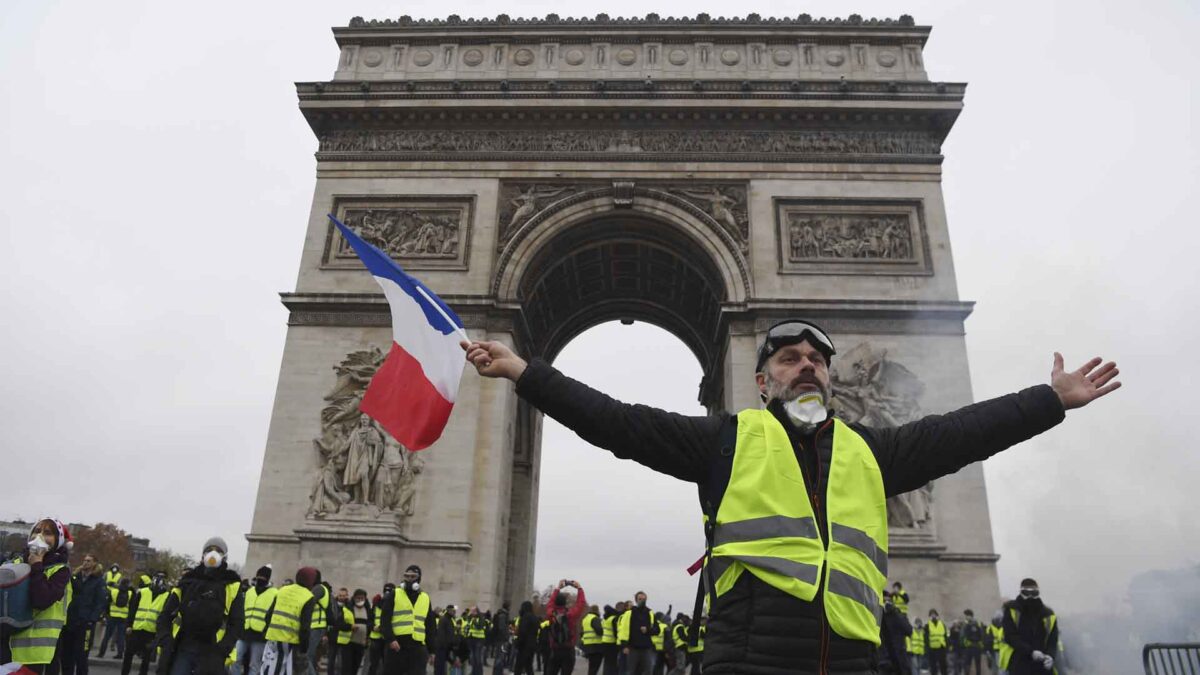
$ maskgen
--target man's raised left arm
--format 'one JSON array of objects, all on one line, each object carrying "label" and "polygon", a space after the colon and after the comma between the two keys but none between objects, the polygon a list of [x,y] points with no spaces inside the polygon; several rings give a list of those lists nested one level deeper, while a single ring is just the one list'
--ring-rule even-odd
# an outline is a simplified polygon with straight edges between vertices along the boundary
[{"label": "man's raised left arm", "polygon": [[1115,363],[1103,363],[1101,358],[1092,359],[1074,371],[1064,371],[1062,355],[1055,352],[1050,384],[1031,387],[1019,392],[984,401],[941,415],[932,415],[898,427],[884,428],[856,427],[873,449],[882,472],[886,493],[890,496],[914,490],[937,478],[957,471],[969,464],[982,460],[1048,430],[1062,421],[1067,410],[1081,407],[1119,388],[1121,382],[1113,380],[1119,373]]}]

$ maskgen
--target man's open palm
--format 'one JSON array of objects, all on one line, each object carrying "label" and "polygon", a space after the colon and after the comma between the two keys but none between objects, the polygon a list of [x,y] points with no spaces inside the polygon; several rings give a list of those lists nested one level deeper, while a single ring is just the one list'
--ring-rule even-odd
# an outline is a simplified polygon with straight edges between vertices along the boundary
[{"label": "man's open palm", "polygon": [[1064,361],[1061,353],[1055,352],[1051,380],[1051,386],[1058,395],[1065,410],[1081,407],[1121,387],[1121,382],[1112,380],[1120,373],[1114,361],[1102,364],[1102,359],[1098,357],[1092,359],[1076,370],[1068,372],[1064,370]]}]

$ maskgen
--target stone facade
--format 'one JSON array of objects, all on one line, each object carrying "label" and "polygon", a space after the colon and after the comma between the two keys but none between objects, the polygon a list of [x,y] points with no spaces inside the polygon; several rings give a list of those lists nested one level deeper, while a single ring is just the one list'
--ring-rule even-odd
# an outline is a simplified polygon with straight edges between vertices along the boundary
[{"label": "stone facade", "polygon": [[[697,398],[712,411],[756,405],[754,350],[772,321],[807,316],[829,328],[844,351],[835,362],[839,410],[873,424],[899,423],[972,401],[962,326],[973,305],[958,298],[941,186],[941,146],[961,109],[965,84],[928,82],[921,53],[930,28],[901,20],[723,18],[543,19],[355,21],[333,31],[342,51],[333,80],[297,84],[300,106],[318,141],[317,180],[297,285],[282,298],[291,316],[250,541],[248,569],[269,561],[284,570],[315,563],[341,584],[377,589],[417,559],[440,603],[495,605],[530,593],[536,528],[541,416],[517,398],[510,383],[465,376],[450,424],[433,451],[414,456],[357,414],[357,397],[390,339],[387,303],[331,228],[325,214],[336,213],[419,275],[458,311],[472,337],[506,341],[526,355],[552,358],[578,332],[603,321],[632,318],[660,325],[678,335],[705,368]],[[892,576],[920,589],[913,607],[993,606],[999,599],[982,470],[977,464],[890,503]]]}]

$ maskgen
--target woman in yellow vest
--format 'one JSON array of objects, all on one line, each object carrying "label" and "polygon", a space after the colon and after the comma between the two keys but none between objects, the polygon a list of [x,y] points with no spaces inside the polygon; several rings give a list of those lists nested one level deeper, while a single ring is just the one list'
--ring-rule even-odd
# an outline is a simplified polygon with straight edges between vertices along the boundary
[{"label": "woman in yellow vest", "polygon": [[244,603],[240,575],[228,568],[226,542],[220,537],[211,537],[203,545],[200,564],[184,573],[175,589],[169,595],[157,620],[157,632],[164,662],[158,671],[172,675],[204,675],[224,673],[225,663],[241,636],[245,625]]},{"label": "woman in yellow vest", "polygon": [[[467,358],[480,375],[513,380],[517,396],[598,447],[698,486],[708,548],[701,597],[707,592],[713,628],[705,654],[706,675],[754,672],[763,675],[793,675],[828,671],[861,674],[874,670],[873,646],[878,646],[888,557],[887,498],[908,492],[1049,429],[1064,420],[1066,410],[1082,406],[1118,388],[1116,364],[1093,361],[1070,373],[1056,354],[1049,384],[897,426],[885,418],[875,427],[845,423],[831,414],[833,341],[825,331],[808,321],[790,320],[769,327],[759,348],[754,377],[764,407],[748,407],[735,415],[687,416],[617,401],[563,375],[544,360],[525,361],[501,341],[462,342]],[[876,357],[871,364],[849,364],[841,371],[864,404],[882,396],[879,379],[897,366]],[[725,382],[725,391],[742,391],[750,382]],[[790,639],[748,640],[746,635],[786,635]]]},{"label": "woman in yellow vest", "polygon": [[[282,672],[284,662],[290,661],[293,675],[303,675],[308,669],[307,649],[310,639],[310,627],[316,602],[311,589],[319,584],[319,572],[314,567],[304,567],[297,570],[295,582],[281,587],[267,616],[267,629],[265,635],[268,642],[268,650],[274,649],[274,658],[277,665],[274,672]],[[269,660],[271,656],[265,656],[263,660]]]},{"label": "woman in yellow vest", "polygon": [[[355,589],[350,602],[345,608],[346,617],[352,625],[351,629],[346,635],[346,640],[341,659],[343,675],[356,675],[366,652],[372,628],[372,615],[374,611],[367,598],[367,592],[363,589]],[[339,642],[343,636],[339,634]]]},{"label": "woman in yellow vest", "polygon": [[0,663],[16,662],[23,664],[34,673],[57,672],[59,657],[57,646],[67,618],[67,608],[71,600],[71,571],[67,564],[73,542],[65,525],[58,520],[46,518],[37,522],[31,530],[30,540],[17,561],[30,565],[30,602],[33,612],[33,622],[29,627],[13,632],[0,649]]}]

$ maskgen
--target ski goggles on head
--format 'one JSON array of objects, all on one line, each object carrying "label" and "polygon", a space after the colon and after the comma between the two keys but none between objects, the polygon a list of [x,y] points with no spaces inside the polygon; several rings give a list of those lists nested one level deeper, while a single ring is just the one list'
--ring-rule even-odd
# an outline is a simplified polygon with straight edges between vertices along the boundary
[{"label": "ski goggles on head", "polygon": [[790,320],[775,324],[769,329],[762,345],[760,346],[756,371],[760,372],[768,359],[780,348],[807,340],[817,349],[825,354],[827,359],[837,353],[831,340],[824,330],[812,323],[798,320]]}]

